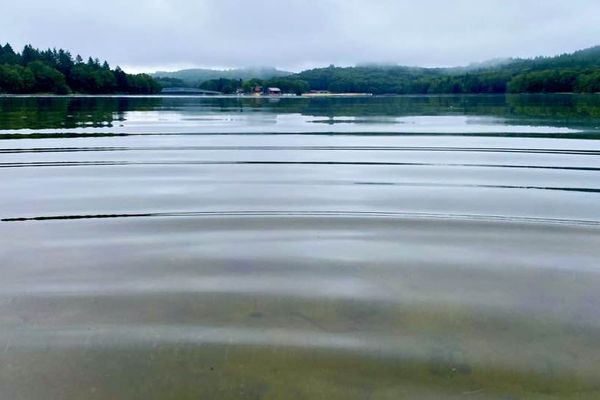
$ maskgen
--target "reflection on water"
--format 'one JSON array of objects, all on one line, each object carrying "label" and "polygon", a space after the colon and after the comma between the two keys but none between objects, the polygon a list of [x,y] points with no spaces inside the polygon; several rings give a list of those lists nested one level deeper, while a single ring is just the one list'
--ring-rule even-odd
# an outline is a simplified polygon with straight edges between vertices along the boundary
[{"label": "reflection on water", "polygon": [[[562,132],[577,130],[597,129],[600,116],[600,97],[593,95],[492,95],[487,96],[419,96],[332,98],[257,98],[207,97],[0,97],[0,129],[5,133],[17,130],[34,131],[87,128],[89,132],[153,133],[176,133],[186,131],[194,132],[214,128],[225,127],[224,132],[240,129],[236,122],[252,130],[247,124],[272,125],[278,124],[283,133],[300,127],[299,132],[316,130],[306,124],[366,124],[367,126],[353,126],[351,130],[367,133],[370,124],[393,125],[389,131],[412,131],[397,124],[409,124],[425,128],[446,125],[444,132],[449,133],[448,125],[456,124],[463,128],[468,124],[484,127],[501,124],[505,127],[513,125],[535,127],[540,125],[557,128]],[[326,126],[321,131],[331,131]]]},{"label": "reflection on water", "polygon": [[8,97],[0,99],[0,399],[194,399],[201,398],[248,399],[310,398],[327,399],[600,399],[600,180],[599,99],[594,96],[498,96],[281,99],[86,97]]}]

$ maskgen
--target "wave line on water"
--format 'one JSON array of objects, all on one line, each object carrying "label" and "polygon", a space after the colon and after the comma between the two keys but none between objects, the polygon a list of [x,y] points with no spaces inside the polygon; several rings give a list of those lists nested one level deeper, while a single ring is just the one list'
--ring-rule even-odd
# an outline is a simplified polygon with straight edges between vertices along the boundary
[{"label": "wave line on water", "polygon": [[30,162],[0,163],[0,168],[54,167],[110,166],[147,165],[316,165],[381,166],[421,166],[454,167],[495,168],[528,169],[566,170],[585,171],[600,171],[600,167],[565,166],[561,166],[509,164],[479,164],[457,163],[428,163],[406,162],[366,162],[354,161],[350,162],[336,161],[257,161],[251,160],[229,161],[212,161],[191,160],[187,161],[68,161],[46,162]]},{"label": "wave line on water", "polygon": [[327,217],[380,218],[449,220],[487,222],[525,223],[588,226],[600,226],[600,220],[585,220],[514,216],[467,214],[446,214],[411,212],[371,211],[314,210],[310,211],[280,211],[258,210],[241,210],[237,211],[191,211],[140,213],[105,214],[68,215],[25,217],[10,217],[1,219],[2,222],[53,221],[64,220],[95,219],[130,218],[161,217]]},{"label": "wave line on water", "polygon": [[17,153],[43,153],[66,152],[110,152],[133,151],[374,151],[397,152],[460,152],[493,153],[514,153],[537,154],[580,155],[595,155],[600,156],[600,150],[562,149],[527,148],[506,148],[484,147],[435,147],[425,146],[421,147],[415,146],[167,146],[145,147],[82,147],[10,148],[0,149],[0,153],[6,154]]},{"label": "wave line on water", "polygon": [[14,133],[0,133],[0,140],[25,139],[39,139],[89,137],[132,136],[247,136],[337,136],[341,137],[348,136],[398,137],[405,136],[411,137],[422,136],[449,137],[494,137],[527,138],[563,139],[596,140],[600,139],[600,132],[587,130],[578,130],[570,132],[554,132],[550,131],[542,132],[459,132],[425,131],[421,132],[401,131],[378,132],[370,131],[297,131],[287,131],[259,132],[255,131],[193,132],[137,132],[133,131],[127,132],[66,132],[62,131],[42,132],[37,131]]}]

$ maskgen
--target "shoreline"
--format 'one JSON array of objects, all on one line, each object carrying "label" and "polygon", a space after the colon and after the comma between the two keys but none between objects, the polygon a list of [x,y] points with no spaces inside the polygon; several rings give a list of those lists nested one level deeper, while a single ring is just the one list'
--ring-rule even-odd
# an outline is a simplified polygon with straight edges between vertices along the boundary
[{"label": "shoreline", "polygon": [[600,92],[587,93],[575,92],[559,92],[551,93],[545,92],[535,93],[526,92],[522,93],[459,93],[397,94],[348,93],[323,93],[313,94],[309,93],[300,95],[246,95],[224,94],[216,95],[194,94],[183,94],[179,95],[169,94],[69,94],[62,95],[47,93],[20,94],[0,93],[0,98],[121,98],[125,97],[130,98],[223,98],[256,99],[280,99],[303,98],[333,98],[398,97],[479,97],[484,96],[488,97],[509,96],[563,96],[567,95],[572,96],[593,96],[600,95]]}]

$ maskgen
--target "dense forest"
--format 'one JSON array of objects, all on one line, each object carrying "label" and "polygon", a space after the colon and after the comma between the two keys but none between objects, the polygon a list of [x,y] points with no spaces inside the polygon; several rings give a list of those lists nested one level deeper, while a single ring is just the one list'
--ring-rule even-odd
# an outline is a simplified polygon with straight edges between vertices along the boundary
[{"label": "dense forest", "polygon": [[78,54],[75,58],[67,51],[60,49],[39,50],[27,44],[21,53],[15,52],[10,44],[0,45],[0,93],[15,93],[19,94],[40,93],[65,94],[73,93],[92,94],[110,94],[114,93],[135,94],[151,94],[160,92],[161,85],[148,75],[144,74],[131,75],[126,73],[118,67],[113,70],[106,61],[89,58],[86,63]]},{"label": "dense forest", "polygon": [[247,80],[226,78],[212,79],[190,85],[189,81],[172,78],[158,78],[164,86],[190,86],[229,94],[238,92],[251,93],[258,87],[278,87],[287,93],[302,93],[312,90],[339,93],[406,94],[458,94],[481,93],[548,93],[571,92],[600,92],[600,46],[568,54],[552,57],[540,57],[533,59],[508,59],[483,63],[466,67],[446,68],[424,68],[374,65],[351,67],[338,67],[332,66],[314,69],[283,77],[274,77],[270,79],[251,79]]},{"label": "dense forest", "polygon": [[534,59],[511,59],[500,62],[457,68],[416,68],[397,66],[363,66],[342,68],[333,66],[305,71],[287,78],[300,80],[307,83],[311,90],[324,90],[334,92],[360,92],[378,94],[436,94],[487,93],[547,93],[570,92],[600,92],[600,46],[554,57],[538,57]]},{"label": "dense forest", "polygon": [[156,79],[173,79],[186,85],[193,86],[205,81],[222,79],[235,80],[247,80],[254,79],[267,80],[273,78],[279,78],[291,75],[294,73],[276,69],[271,67],[256,67],[252,68],[240,68],[223,70],[213,69],[203,69],[199,68],[191,69],[187,69],[171,72],[160,71],[150,75]]},{"label": "dense forest", "polygon": [[261,93],[271,87],[276,87],[282,90],[283,93],[300,95],[310,90],[308,83],[300,79],[288,77],[276,77],[268,79],[262,79],[254,78],[246,80],[240,79],[221,78],[206,80],[201,82],[193,83],[176,78],[161,77],[155,78],[158,83],[164,87],[175,88],[194,88],[217,92],[224,94],[237,94],[242,93],[246,94]]},{"label": "dense forest", "polygon": [[[509,59],[456,68],[422,68],[391,65],[367,65],[352,67],[334,67],[318,68],[292,74],[274,69],[245,69],[222,71],[211,70],[186,70],[188,74],[173,73],[153,78],[146,74],[128,75],[118,67],[113,70],[108,63],[90,57],[86,62],[79,56],[73,57],[68,51],[52,49],[40,51],[27,44],[20,54],[7,44],[0,47],[0,93],[45,93],[66,94],[70,93],[103,94],[119,93],[134,94],[150,94],[160,92],[163,87],[190,87],[227,94],[240,93],[259,93],[270,87],[276,87],[289,94],[300,94],[312,91],[326,91],[336,93],[413,94],[521,93],[600,92],[600,46],[552,57],[539,57],[532,59]],[[198,76],[199,71],[208,79],[192,81],[180,77]],[[256,73],[261,77],[250,77],[250,73]],[[247,74],[242,77],[233,77],[242,73]]]}]

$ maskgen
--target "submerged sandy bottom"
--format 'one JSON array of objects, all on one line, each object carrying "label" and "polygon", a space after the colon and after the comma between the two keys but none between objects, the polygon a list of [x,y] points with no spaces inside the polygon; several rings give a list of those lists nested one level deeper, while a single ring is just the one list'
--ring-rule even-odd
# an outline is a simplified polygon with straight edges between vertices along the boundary
[{"label": "submerged sandy bottom", "polygon": [[[16,222],[2,225],[4,262],[0,287],[0,340],[4,345],[0,370],[0,390],[10,398],[358,398],[438,397],[508,398],[593,398],[599,395],[600,329],[600,278],[593,269],[600,253],[600,229],[594,225],[573,226],[544,222],[492,221],[414,217],[316,216],[251,216],[206,216],[146,217]],[[26,251],[35,242],[35,251]]]}]

